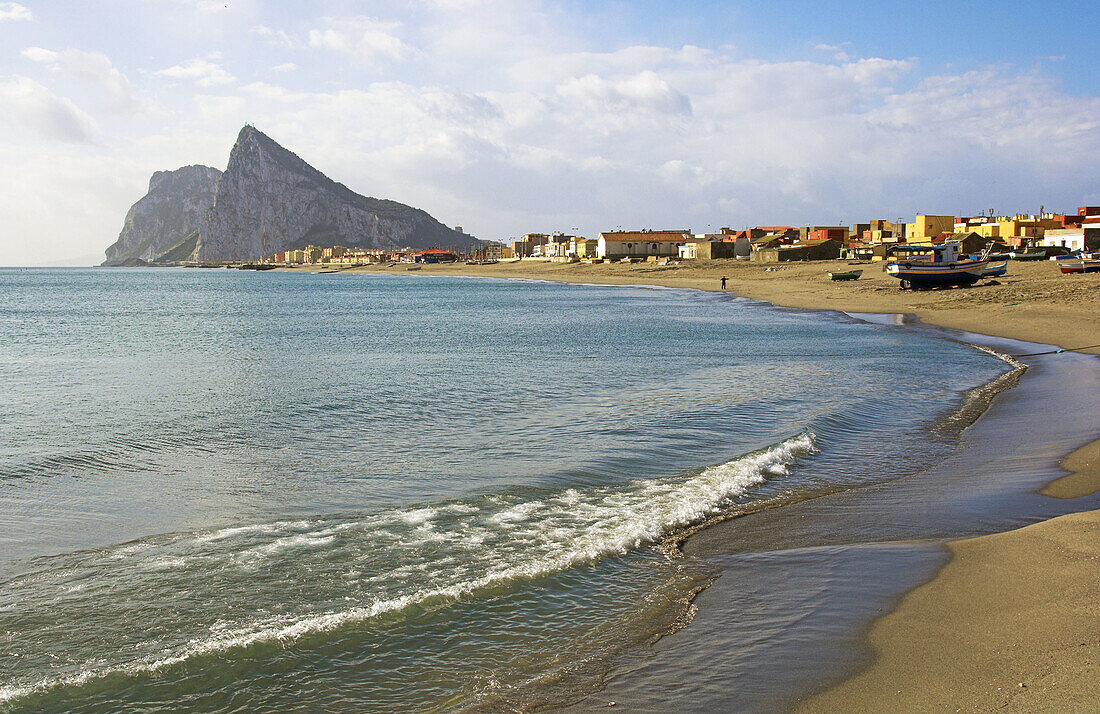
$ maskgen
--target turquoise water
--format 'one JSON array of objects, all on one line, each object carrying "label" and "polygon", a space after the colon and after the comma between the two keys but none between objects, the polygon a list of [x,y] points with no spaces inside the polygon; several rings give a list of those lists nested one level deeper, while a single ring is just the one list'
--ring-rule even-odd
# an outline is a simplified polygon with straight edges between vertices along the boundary
[{"label": "turquoise water", "polygon": [[1003,362],[963,344],[832,315],[787,311],[727,296],[686,291],[396,275],[310,275],[214,270],[0,270],[0,362],[5,372],[0,405],[0,711],[113,711],[143,707],[203,711],[413,710],[526,707],[570,702],[595,687],[603,673],[691,617],[690,598],[713,578],[712,566],[680,555],[668,538],[721,512],[894,478],[950,450],[951,439],[927,429],[934,416],[958,405],[963,392],[1007,370]]}]

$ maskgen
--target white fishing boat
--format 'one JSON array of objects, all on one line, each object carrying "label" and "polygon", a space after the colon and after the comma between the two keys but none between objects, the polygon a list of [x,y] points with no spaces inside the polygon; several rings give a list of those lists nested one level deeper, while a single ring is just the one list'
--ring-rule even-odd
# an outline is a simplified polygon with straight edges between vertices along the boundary
[{"label": "white fishing boat", "polygon": [[970,285],[985,277],[984,273],[991,260],[985,257],[975,260],[970,259],[961,253],[961,244],[956,242],[947,242],[940,245],[918,246],[901,245],[891,248],[892,252],[901,255],[887,265],[887,273],[901,280],[901,288],[925,288]]}]

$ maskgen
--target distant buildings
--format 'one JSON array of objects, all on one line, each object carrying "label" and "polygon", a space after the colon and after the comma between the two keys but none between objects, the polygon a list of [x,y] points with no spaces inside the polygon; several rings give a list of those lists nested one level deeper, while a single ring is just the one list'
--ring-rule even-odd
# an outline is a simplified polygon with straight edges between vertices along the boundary
[{"label": "distant buildings", "polygon": [[692,240],[692,234],[686,230],[664,230],[658,231],[643,230],[639,231],[611,231],[598,234],[596,257],[613,260],[627,258],[670,257],[678,257],[678,248]]},{"label": "distant buildings", "polygon": [[451,263],[459,261],[459,255],[449,250],[437,249],[429,249],[417,252],[411,254],[412,262],[417,263]]},{"label": "distant buildings", "polygon": [[323,247],[313,246],[276,253],[268,261],[283,264],[327,263],[362,264],[389,262],[445,262],[470,258],[474,262],[532,258],[559,262],[645,260],[654,261],[740,259],[766,263],[844,257],[884,261],[890,254],[892,246],[900,244],[933,245],[948,241],[963,242],[965,252],[979,252],[992,242],[1010,250],[1038,246],[1100,251],[1100,206],[1079,206],[1076,214],[1041,213],[1006,216],[984,215],[959,217],[937,214],[917,214],[912,222],[873,219],[851,225],[762,226],[740,229],[722,227],[718,233],[692,234],[691,230],[615,230],[602,232],[595,238],[559,233],[528,233],[508,245],[486,242],[466,255],[444,249],[383,251],[339,246]]},{"label": "distant buildings", "polygon": [[528,233],[520,240],[511,242],[511,246],[513,254],[516,258],[524,258],[528,257],[541,256],[543,251],[543,247],[550,239],[550,234],[532,233]]}]

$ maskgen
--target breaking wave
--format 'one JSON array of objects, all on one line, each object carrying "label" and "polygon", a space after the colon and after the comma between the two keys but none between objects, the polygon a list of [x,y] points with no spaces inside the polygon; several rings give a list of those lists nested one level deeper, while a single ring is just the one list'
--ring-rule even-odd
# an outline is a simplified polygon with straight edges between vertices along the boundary
[{"label": "breaking wave", "polygon": [[[47,598],[56,617],[49,622],[21,621],[18,614],[0,613],[4,630],[21,632],[27,656],[36,651],[63,650],[75,624],[100,633],[115,652],[138,652],[128,660],[74,663],[67,672],[46,680],[0,685],[0,705],[8,706],[29,695],[63,687],[77,687],[106,675],[142,676],[198,657],[223,654],[262,643],[288,644],[303,638],[369,622],[413,608],[429,611],[494,588],[506,587],[653,544],[672,531],[710,518],[768,479],[785,476],[800,457],[816,451],[813,434],[803,433],[772,446],[687,475],[605,487],[491,495],[456,502],[388,511],[360,517],[303,519],[170,535],[112,549],[57,556],[50,568],[8,581],[0,587],[14,601]],[[186,605],[146,614],[140,633],[126,627],[132,616],[122,606],[133,601],[195,602],[196,572],[202,572],[205,585],[193,611]],[[75,581],[104,583],[86,592],[72,587]]]}]

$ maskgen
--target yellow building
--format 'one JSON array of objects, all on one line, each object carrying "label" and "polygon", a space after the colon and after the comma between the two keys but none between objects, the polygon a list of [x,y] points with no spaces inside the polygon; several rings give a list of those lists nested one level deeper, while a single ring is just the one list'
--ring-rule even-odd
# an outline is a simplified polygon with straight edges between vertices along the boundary
[{"label": "yellow building", "polygon": [[957,230],[967,230],[977,233],[984,238],[988,240],[994,239],[1000,237],[1000,223],[995,221],[968,224]]},{"label": "yellow building", "polygon": [[905,241],[911,244],[930,244],[933,238],[943,233],[953,233],[955,228],[955,216],[917,214],[913,223],[906,223]]},{"label": "yellow building", "polygon": [[581,237],[575,237],[571,242],[569,251],[571,255],[581,258],[590,258],[595,257],[598,243],[598,241]]},{"label": "yellow building", "polygon": [[1059,229],[1064,227],[1063,221],[1056,219],[1052,216],[1041,216],[1017,215],[1011,218],[1004,217],[999,219],[999,238],[1026,238],[1035,239],[1042,238],[1046,229]]}]

